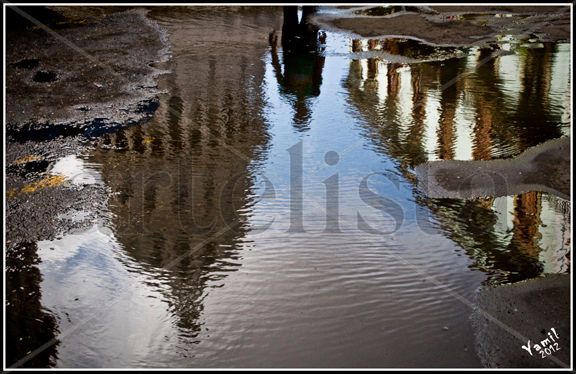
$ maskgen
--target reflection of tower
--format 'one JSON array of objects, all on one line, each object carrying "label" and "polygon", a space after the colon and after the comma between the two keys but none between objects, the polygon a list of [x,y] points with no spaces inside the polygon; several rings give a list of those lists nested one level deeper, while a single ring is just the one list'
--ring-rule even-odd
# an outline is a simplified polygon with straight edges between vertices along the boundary
[{"label": "reflection of tower", "polygon": [[379,60],[376,58],[370,58],[368,59],[367,60],[367,75],[368,79],[373,80],[377,78],[379,70]]},{"label": "reflection of tower", "polygon": [[[375,58],[369,58],[367,61],[368,75],[368,79],[375,80],[378,75],[378,73],[379,59]],[[369,39],[367,43],[368,45],[368,50],[371,51],[378,49],[379,41],[375,39]]]},{"label": "reflection of tower", "polygon": [[403,50],[402,49],[402,43],[400,40],[396,39],[386,39],[382,41],[382,49],[389,53],[393,55],[402,55]]},{"label": "reflection of tower", "polygon": [[473,129],[474,137],[472,151],[472,156],[474,160],[488,160],[492,158],[492,135],[495,112],[499,113],[503,112],[502,97],[500,82],[497,73],[497,68],[498,57],[492,56],[492,49],[481,49],[478,58],[478,63],[476,67],[476,73],[479,79],[466,83],[471,86],[466,88],[474,93],[474,100],[476,115],[476,120]]},{"label": "reflection of tower", "polygon": [[458,59],[446,60],[443,67],[439,67],[439,79],[441,94],[441,107],[440,122],[438,132],[439,145],[438,154],[439,158],[445,160],[449,160],[454,158],[455,124],[454,122],[459,95],[462,89],[462,86],[459,81],[460,76],[462,69],[462,62]]},{"label": "reflection of tower", "polygon": [[[473,129],[474,135],[474,142],[472,152],[473,160],[487,160],[491,159],[491,135],[493,118],[492,113],[495,107],[494,99],[491,100],[482,93],[476,96],[476,121]],[[478,58],[482,63],[477,67],[478,73],[482,78],[482,82],[496,82],[496,69],[495,58],[491,57],[492,50],[482,48]]]},{"label": "reflection of tower", "polygon": [[548,139],[559,137],[562,135],[560,128],[561,118],[554,118],[548,115],[549,105],[549,95],[551,84],[553,57],[555,47],[553,43],[544,43],[544,48],[528,48],[522,51],[524,58],[522,68],[521,77],[522,89],[517,109],[515,113],[515,119],[519,126],[518,128],[520,145],[520,149],[525,149],[528,147],[538,144]]},{"label": "reflection of tower", "polygon": [[[379,72],[379,68],[380,60],[377,58],[368,58],[366,63],[367,67],[367,78],[365,82],[365,87],[370,89],[374,91],[378,91],[378,80],[377,80]],[[378,41],[374,39],[369,39],[367,45],[368,43],[368,50],[371,51],[377,48],[378,44]]]},{"label": "reflection of tower", "polygon": [[474,160],[487,160],[491,159],[491,141],[492,119],[492,110],[483,99],[479,99],[477,103],[477,119],[474,128],[474,145],[472,151]]},{"label": "reflection of tower", "polygon": [[[390,63],[382,62],[378,57],[351,61],[346,85],[350,93],[350,98],[359,108],[362,114],[369,118],[370,123],[374,122],[380,124],[373,130],[375,140],[385,143],[388,150],[393,156],[402,159],[403,165],[413,165],[415,159],[424,160],[426,156],[423,147],[422,139],[424,135],[426,116],[426,97],[427,93],[422,87],[421,81],[434,81],[425,75],[431,72],[419,65],[409,66],[397,63]],[[378,49],[384,42],[391,46],[395,45],[392,40],[379,41],[371,38],[367,43],[368,50]],[[362,42],[356,38],[352,43],[352,51],[357,52],[362,50]]]},{"label": "reflection of tower", "polygon": [[514,222],[512,243],[521,251],[525,254],[532,257],[537,258],[539,251],[538,240],[540,237],[539,228],[541,223],[540,219],[541,205],[541,193],[537,192],[529,192],[517,195],[514,199],[514,213],[513,224]]},{"label": "reflection of tower", "polygon": [[357,39],[353,39],[352,42],[352,52],[356,52],[354,53],[360,52],[362,51],[362,47],[361,40]]},{"label": "reflection of tower", "polygon": [[426,158],[423,146],[423,139],[426,123],[426,93],[422,88],[421,82],[422,78],[422,66],[416,66],[411,69],[412,104],[412,123],[406,141],[406,156],[410,161],[412,166],[426,161]]},{"label": "reflection of tower", "polygon": [[402,65],[394,63],[388,65],[387,77],[388,83],[387,82],[388,92],[388,98],[396,100],[399,91],[400,79],[399,75],[398,70]]}]

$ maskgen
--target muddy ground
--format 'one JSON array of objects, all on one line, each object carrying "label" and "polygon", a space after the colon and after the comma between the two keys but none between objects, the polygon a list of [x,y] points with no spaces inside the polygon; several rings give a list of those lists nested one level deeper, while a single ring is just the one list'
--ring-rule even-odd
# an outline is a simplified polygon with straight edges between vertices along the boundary
[{"label": "muddy ground", "polygon": [[104,133],[143,122],[152,116],[158,104],[158,93],[155,77],[164,72],[160,66],[169,58],[165,36],[155,23],[146,18],[143,11],[101,7],[48,8],[40,7],[23,7],[7,12],[6,97],[6,148],[7,245],[12,248],[16,243],[50,239],[56,235],[82,226],[82,222],[56,218],[60,215],[78,211],[89,211],[83,221],[86,225],[95,219],[107,202],[107,191],[103,185],[72,185],[68,179],[48,173],[55,161],[67,155],[81,155],[90,149],[93,139]]},{"label": "muddy ground", "polygon": [[508,159],[484,161],[469,161],[447,160],[428,162],[417,166],[415,170],[419,180],[418,187],[428,196],[434,198],[455,198],[466,199],[487,196],[504,196],[523,193],[530,191],[540,191],[550,193],[570,201],[570,137],[564,137],[551,140],[529,149],[513,159]]},{"label": "muddy ground", "polygon": [[396,6],[394,7],[356,7],[345,10],[345,15],[325,15],[317,17],[317,22],[324,27],[346,30],[363,37],[403,36],[420,40],[436,45],[469,46],[473,45],[482,46],[491,44],[503,35],[514,35],[520,38],[536,38],[542,41],[570,41],[570,8],[566,6],[556,7],[544,7],[528,6],[520,7],[502,6],[479,6],[406,7]]},{"label": "muddy ground", "polygon": [[[7,108],[6,117],[8,136],[17,139],[29,138],[33,135],[46,137],[51,135],[39,133],[49,125],[53,127],[63,127],[62,131],[70,131],[74,127],[78,128],[89,127],[94,120],[102,122],[98,126],[140,121],[157,105],[154,76],[160,72],[152,66],[162,58],[160,52],[164,46],[159,29],[140,12],[129,11],[105,15],[99,19],[72,20],[67,28],[49,28],[40,23],[32,25],[23,32],[9,32],[7,50]],[[20,131],[29,131],[21,135]]]},{"label": "muddy ground", "polygon": [[[570,366],[571,343],[570,338],[570,293],[571,283],[569,274],[551,274],[544,277],[507,285],[483,289],[479,295],[477,308],[473,316],[478,346],[477,351],[484,366],[492,368],[565,368]],[[529,339],[532,346],[547,338],[552,327],[558,335],[555,339],[560,349],[551,356],[542,357],[534,348],[530,348],[532,355],[521,347],[527,345]]]}]

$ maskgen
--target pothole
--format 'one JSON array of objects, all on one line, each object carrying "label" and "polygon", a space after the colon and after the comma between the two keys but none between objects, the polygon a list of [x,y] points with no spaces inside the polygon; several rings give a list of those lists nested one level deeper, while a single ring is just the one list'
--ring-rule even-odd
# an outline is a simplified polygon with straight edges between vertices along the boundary
[{"label": "pothole", "polygon": [[53,72],[49,71],[39,71],[33,76],[33,81],[41,83],[46,83],[53,82],[57,80],[57,74]]},{"label": "pothole", "polygon": [[32,174],[37,174],[45,172],[48,168],[51,163],[47,160],[39,159],[37,160],[35,159],[30,161],[24,162],[17,162],[13,165],[9,165],[6,169],[7,172],[17,174],[23,177],[28,176]]},{"label": "pothole", "polygon": [[12,66],[13,66],[20,69],[29,69],[27,70],[33,69],[39,66],[40,59],[23,59],[19,61],[12,64]]}]

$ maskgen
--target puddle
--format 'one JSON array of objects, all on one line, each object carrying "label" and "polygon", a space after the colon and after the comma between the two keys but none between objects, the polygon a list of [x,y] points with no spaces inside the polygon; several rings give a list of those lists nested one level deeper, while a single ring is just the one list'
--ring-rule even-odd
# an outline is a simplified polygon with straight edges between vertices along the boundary
[{"label": "puddle", "polygon": [[8,166],[5,170],[9,173],[16,173],[22,177],[26,177],[35,174],[43,173],[49,168],[50,162],[46,160],[38,159],[31,159],[29,160],[18,160],[13,164]]},{"label": "puddle", "polygon": [[57,74],[53,72],[49,71],[38,71],[32,78],[34,82],[43,83],[48,83],[53,82],[57,80]]},{"label": "puddle", "polygon": [[86,222],[87,220],[92,218],[94,215],[94,213],[89,211],[79,210],[72,210],[62,214],[60,214],[56,217],[61,220],[68,220],[74,223]]},{"label": "puddle", "polygon": [[[69,234],[55,240],[37,242],[38,254],[42,260],[39,267],[43,275],[42,284],[43,292],[41,298],[43,307],[60,316],[58,324],[61,332],[58,359],[61,366],[69,367],[88,366],[101,366],[100,357],[108,357],[113,366],[126,366],[140,357],[145,357],[158,349],[158,344],[178,343],[173,339],[179,335],[169,312],[170,308],[166,298],[166,286],[161,274],[150,273],[122,254],[111,230],[98,224],[86,230]],[[131,354],[127,351],[120,355],[116,354],[128,347]],[[135,307],[139,313],[134,314]]]},{"label": "puddle", "polygon": [[33,69],[39,66],[40,59],[23,59],[19,61],[12,64],[14,66],[21,69],[29,69],[27,70]]},{"label": "puddle", "polygon": [[67,179],[73,184],[77,186],[103,184],[102,178],[97,170],[95,169],[96,165],[91,164],[75,155],[69,155],[58,160],[54,163],[50,170],[52,174],[61,176]]}]

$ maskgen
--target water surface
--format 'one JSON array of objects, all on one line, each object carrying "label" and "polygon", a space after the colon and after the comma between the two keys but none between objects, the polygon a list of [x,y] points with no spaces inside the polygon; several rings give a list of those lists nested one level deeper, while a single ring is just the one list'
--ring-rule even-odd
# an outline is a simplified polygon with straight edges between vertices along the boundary
[{"label": "water surface", "polygon": [[[108,216],[88,230],[31,245],[37,249],[36,282],[46,325],[58,341],[50,352],[52,365],[69,367],[479,367],[470,320],[476,290],[483,285],[513,282],[543,274],[569,272],[570,202],[537,191],[513,196],[470,200],[428,199],[417,192],[412,168],[422,162],[441,159],[482,160],[511,157],[538,143],[570,133],[570,45],[545,43],[536,45],[503,37],[501,45],[508,53],[494,57],[478,48],[444,51],[421,49],[425,55],[403,55],[404,40],[353,40],[348,34],[329,32],[322,53],[288,58],[268,45],[268,33],[282,24],[279,10],[265,7],[240,10],[154,10],[149,15],[168,30],[172,48],[171,74],[159,77],[159,87],[167,91],[152,122],[104,136],[90,157],[62,159],[56,171],[76,175],[78,184],[104,183],[111,191]],[[39,346],[47,338],[38,334]]]}]

